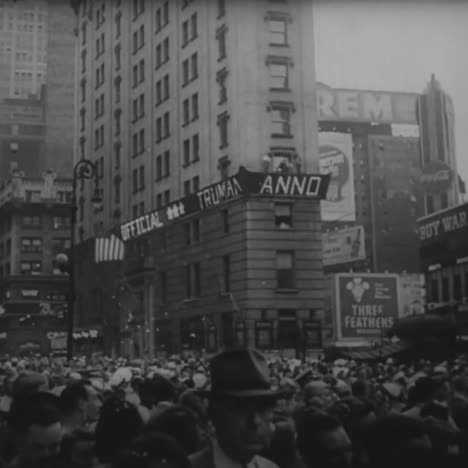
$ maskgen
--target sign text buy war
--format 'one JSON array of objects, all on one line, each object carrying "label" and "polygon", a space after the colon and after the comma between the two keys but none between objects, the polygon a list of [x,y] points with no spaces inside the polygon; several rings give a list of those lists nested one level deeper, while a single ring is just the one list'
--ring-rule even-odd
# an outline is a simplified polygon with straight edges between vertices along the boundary
[{"label": "sign text buy war", "polygon": [[419,232],[420,240],[423,241],[429,240],[450,232],[456,231],[456,230],[468,227],[468,204],[463,205],[455,208],[448,213],[447,212],[437,215],[437,214],[419,222]]}]

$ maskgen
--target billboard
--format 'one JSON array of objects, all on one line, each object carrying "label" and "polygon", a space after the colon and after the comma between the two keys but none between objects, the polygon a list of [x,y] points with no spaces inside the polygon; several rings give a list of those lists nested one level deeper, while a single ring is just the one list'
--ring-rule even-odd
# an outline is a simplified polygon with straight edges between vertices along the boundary
[{"label": "billboard", "polygon": [[354,179],[353,160],[352,161],[353,144],[351,134],[346,133],[328,132],[319,132],[319,165],[321,174],[330,174],[330,180],[326,197],[321,203],[321,209],[322,221],[355,221],[356,217],[355,206]]},{"label": "billboard", "polygon": [[323,262],[324,266],[328,266],[364,260],[366,259],[364,230],[363,226],[355,226],[337,231],[322,233],[323,257]]},{"label": "billboard", "polygon": [[331,121],[387,123],[414,124],[418,124],[417,111],[418,94],[404,93],[382,91],[335,89],[329,87],[322,83],[318,83],[317,90],[317,99],[318,117],[319,121]]},{"label": "billboard", "polygon": [[393,325],[398,316],[398,275],[386,274],[351,274],[339,274],[335,276],[336,311],[337,323],[337,334],[338,340],[360,341],[365,340],[380,340]]},{"label": "billboard", "polygon": [[409,316],[423,314],[426,294],[424,275],[420,274],[402,274],[399,278],[399,318],[403,318]]}]

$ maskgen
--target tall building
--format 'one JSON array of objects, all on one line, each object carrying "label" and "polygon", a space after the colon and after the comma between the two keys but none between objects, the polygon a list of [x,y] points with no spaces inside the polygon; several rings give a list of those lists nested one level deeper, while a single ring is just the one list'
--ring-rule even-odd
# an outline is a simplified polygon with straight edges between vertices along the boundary
[{"label": "tall building", "polygon": [[68,278],[55,266],[54,259],[57,254],[66,252],[70,245],[70,212],[71,180],[61,179],[51,172],[45,174],[43,178],[28,178],[18,171],[14,171],[12,177],[0,184],[0,328],[5,334],[0,343],[0,349],[4,352],[17,353],[23,351],[50,352],[56,335],[64,332],[66,328],[65,321],[68,286]]},{"label": "tall building", "polygon": [[452,99],[442,88],[438,80],[433,75],[419,101],[419,116],[421,132],[421,151],[423,162],[425,168],[422,181],[425,192],[425,207],[427,215],[457,205],[461,202],[459,178],[457,168],[454,121],[455,117]]},{"label": "tall building", "polygon": [[12,167],[17,167],[29,177],[37,177],[45,170],[52,169],[62,176],[70,175],[73,162],[74,100],[74,16],[70,3],[59,0],[7,0],[0,3],[0,178],[8,179]]},{"label": "tall building", "polygon": [[[267,173],[282,167],[293,173],[318,173],[317,124],[311,1],[304,0],[247,2],[203,1],[76,1],[77,29],[76,158],[88,158],[97,164],[104,203],[102,211],[92,212],[86,183],[79,188],[78,239],[91,243],[89,239],[177,200],[204,193],[202,189],[236,174],[241,165],[250,171]],[[248,198],[213,207],[186,223],[174,223],[164,228],[165,244],[155,232],[146,235],[146,244],[127,242],[127,257],[120,280],[123,288],[134,291],[134,309],[143,313],[141,320],[132,312],[142,335],[158,333],[171,338],[154,340],[167,346],[183,347],[198,338],[199,346],[230,341],[242,311],[250,343],[260,336],[264,347],[296,347],[308,323],[322,308],[322,287],[320,253],[320,220],[317,200],[282,199],[285,206],[276,206],[274,197],[262,198],[257,201]],[[115,310],[112,327],[118,329],[125,301],[119,299],[118,279],[111,291],[91,293],[96,284],[82,287],[80,318],[91,309]],[[90,254],[88,268],[99,274]],[[281,286],[282,268],[289,279]],[[229,289],[224,288],[222,278],[228,278]],[[264,324],[268,331],[254,335]],[[145,349],[155,341],[142,341]],[[199,330],[216,330],[209,336]],[[284,216],[288,223],[274,222]],[[294,230],[283,229],[293,222]],[[132,335],[132,343],[140,342]]]}]

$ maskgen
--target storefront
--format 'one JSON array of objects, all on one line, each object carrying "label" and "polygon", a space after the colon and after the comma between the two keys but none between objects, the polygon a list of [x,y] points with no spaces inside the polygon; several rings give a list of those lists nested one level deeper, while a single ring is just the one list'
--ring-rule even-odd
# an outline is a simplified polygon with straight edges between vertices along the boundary
[{"label": "storefront", "polygon": [[422,267],[426,280],[428,309],[432,310],[449,305],[458,317],[456,322],[459,324],[457,332],[460,335],[468,335],[468,327],[462,324],[468,321],[463,319],[468,313],[467,307],[468,301],[468,202],[449,209],[443,210],[418,220],[418,230],[420,242],[420,254]]}]

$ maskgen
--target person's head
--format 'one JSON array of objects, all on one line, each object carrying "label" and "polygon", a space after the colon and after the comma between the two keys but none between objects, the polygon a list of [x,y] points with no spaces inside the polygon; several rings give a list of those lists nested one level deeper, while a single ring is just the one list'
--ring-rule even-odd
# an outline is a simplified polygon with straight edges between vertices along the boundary
[{"label": "person's head", "polygon": [[143,422],[139,413],[136,407],[118,397],[111,396],[104,402],[96,428],[95,434],[96,440],[96,452],[99,459],[103,462],[111,462],[114,458],[118,449],[124,449],[129,446],[133,439],[139,434],[143,427]]},{"label": "person's head", "polygon": [[153,433],[165,433],[175,439],[184,451],[186,455],[190,455],[201,448],[201,441],[197,427],[197,421],[195,415],[188,409],[181,405],[175,405],[166,409],[148,422],[144,432]]},{"label": "person's head", "polygon": [[17,398],[13,401],[8,419],[10,428],[14,437],[19,456],[20,467],[36,468],[46,467],[59,457],[63,434],[58,400],[54,395],[43,392],[38,392],[34,394]]},{"label": "person's head", "polygon": [[364,443],[365,449],[371,466],[378,466],[382,468],[419,468],[427,465],[431,446],[430,440],[421,421],[416,419],[397,414],[383,417],[376,420],[367,427]]},{"label": "person's head", "polygon": [[86,407],[88,399],[88,393],[85,385],[80,381],[67,385],[60,395],[60,405],[63,415],[65,424],[75,427],[79,427],[83,426],[86,420]]},{"label": "person's head", "polygon": [[246,349],[224,351],[213,358],[210,363],[211,387],[209,394],[209,415],[215,429],[218,443],[228,456],[239,463],[248,463],[254,455],[260,453],[270,442],[273,426],[273,411],[279,395],[271,389],[268,366],[265,359],[258,351]]},{"label": "person's head", "polygon": [[298,414],[296,418],[297,440],[297,446],[303,460],[307,467],[328,468],[341,468],[350,466],[352,459],[352,444],[342,424],[339,419],[323,412],[319,412],[313,409],[305,409]]},{"label": "person's head", "polygon": [[150,433],[136,438],[128,448],[120,452],[112,464],[112,468],[190,468],[190,463],[184,451],[176,441],[168,435],[159,433]]}]

